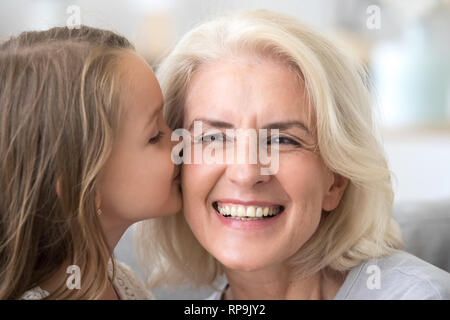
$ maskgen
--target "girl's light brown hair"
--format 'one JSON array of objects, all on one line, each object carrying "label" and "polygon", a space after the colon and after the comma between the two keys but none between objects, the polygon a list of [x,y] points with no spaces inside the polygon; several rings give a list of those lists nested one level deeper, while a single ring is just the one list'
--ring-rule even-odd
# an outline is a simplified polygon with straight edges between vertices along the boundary
[{"label": "girl's light brown hair", "polygon": [[17,299],[26,291],[48,279],[67,262],[77,265],[81,268],[81,290],[68,290],[64,282],[47,298],[70,298],[77,294],[77,298],[98,299],[108,285],[108,262],[111,255],[96,212],[95,189],[97,177],[111,150],[113,137],[120,117],[120,80],[119,63],[125,53],[135,49],[125,38],[108,31],[83,26],[77,29],[57,28],[39,32],[25,32],[0,45],[0,299]]}]

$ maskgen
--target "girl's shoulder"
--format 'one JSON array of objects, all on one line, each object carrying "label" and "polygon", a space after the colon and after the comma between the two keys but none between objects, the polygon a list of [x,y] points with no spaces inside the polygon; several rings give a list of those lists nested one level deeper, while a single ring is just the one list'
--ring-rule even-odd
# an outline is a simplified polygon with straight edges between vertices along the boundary
[{"label": "girl's shoulder", "polygon": [[[125,264],[117,260],[114,261],[115,269],[113,284],[121,300],[151,300],[155,298],[150,291],[146,289],[133,270]],[[37,286],[25,292],[20,298],[20,300],[42,300],[49,296],[49,292]],[[110,276],[112,276],[112,263],[108,264]]]},{"label": "girl's shoulder", "polygon": [[[150,291],[145,288],[145,287],[134,271],[127,265],[122,262],[116,260],[114,261],[115,267],[115,273],[113,281],[114,286],[121,300],[151,300],[155,298]],[[109,267],[110,275],[112,271],[112,265],[110,262]]]},{"label": "girl's shoulder", "polygon": [[49,296],[49,292],[48,292],[45,290],[44,290],[38,286],[35,287],[25,292],[19,299],[22,300],[41,300]]}]

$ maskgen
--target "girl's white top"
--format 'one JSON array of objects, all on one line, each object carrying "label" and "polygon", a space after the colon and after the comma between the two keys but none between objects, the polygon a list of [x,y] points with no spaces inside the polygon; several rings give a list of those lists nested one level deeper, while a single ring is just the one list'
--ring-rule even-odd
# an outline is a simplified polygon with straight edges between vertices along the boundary
[{"label": "girl's white top", "polygon": [[[146,290],[144,286],[130,267],[121,262],[116,260],[115,263],[116,268],[115,276],[113,280],[113,285],[118,295],[121,300],[150,300],[154,298],[150,291]],[[46,298],[50,293],[37,286],[23,293],[20,299],[25,300],[38,300]],[[112,275],[112,264],[111,261],[108,265],[108,271],[111,277]]]}]

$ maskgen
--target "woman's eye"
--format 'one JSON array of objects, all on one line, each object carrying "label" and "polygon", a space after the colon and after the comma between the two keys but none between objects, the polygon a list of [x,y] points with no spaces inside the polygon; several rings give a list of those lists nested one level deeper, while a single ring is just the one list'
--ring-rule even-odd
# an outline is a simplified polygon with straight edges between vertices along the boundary
[{"label": "woman's eye", "polygon": [[149,139],[149,143],[151,144],[155,144],[160,141],[164,134],[164,133],[160,131],[157,135]]},{"label": "woman's eye", "polygon": [[216,133],[214,134],[206,135],[202,137],[201,136],[201,141],[204,142],[213,142],[217,141],[222,142],[224,141],[224,138],[222,133]]},{"label": "woman's eye", "polygon": [[282,145],[289,145],[298,146],[302,145],[298,142],[290,138],[286,137],[281,137],[277,136],[279,137],[274,137],[270,139],[267,143],[269,145],[273,144]]}]

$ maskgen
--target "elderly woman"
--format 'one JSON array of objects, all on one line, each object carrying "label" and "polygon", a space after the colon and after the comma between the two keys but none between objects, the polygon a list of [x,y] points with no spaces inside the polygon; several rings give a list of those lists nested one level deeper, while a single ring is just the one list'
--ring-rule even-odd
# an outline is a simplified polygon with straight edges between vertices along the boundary
[{"label": "elderly woman", "polygon": [[[288,16],[264,11],[253,11],[223,17],[201,25],[187,34],[160,66],[158,73],[165,99],[165,118],[172,129],[185,128],[193,138],[184,141],[182,174],[183,212],[175,216],[141,224],[139,230],[141,259],[148,265],[148,280],[150,285],[179,284],[187,280],[199,285],[211,284],[221,275],[225,274],[227,282],[210,298],[215,299],[450,299],[450,274],[400,250],[402,244],[398,226],[391,216],[393,200],[391,176],[376,129],[366,77],[362,69],[326,39]],[[269,147],[271,155],[276,153],[278,162],[271,174],[264,174],[261,162],[218,161],[214,162],[192,161],[192,152],[187,156],[186,148],[200,146],[228,151],[235,148],[234,139],[228,132],[237,129],[269,129],[267,141],[258,145]],[[196,121],[201,124],[200,129],[193,129]]]}]

